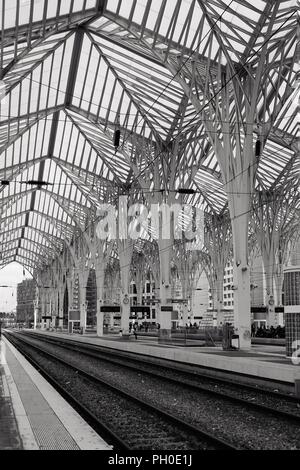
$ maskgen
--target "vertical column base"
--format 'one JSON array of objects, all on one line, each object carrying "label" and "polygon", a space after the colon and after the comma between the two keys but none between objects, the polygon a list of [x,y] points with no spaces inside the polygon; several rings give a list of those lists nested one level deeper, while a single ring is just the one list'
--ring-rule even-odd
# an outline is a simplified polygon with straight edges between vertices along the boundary
[{"label": "vertical column base", "polygon": [[102,337],[103,335],[103,328],[104,316],[102,312],[97,312],[97,335],[98,337]]},{"label": "vertical column base", "polygon": [[129,325],[130,311],[129,294],[125,294],[123,300],[123,304],[121,308],[121,324],[122,336],[127,338],[128,336],[129,338]]},{"label": "vertical column base", "polygon": [[158,342],[161,343],[170,343],[172,339],[172,335],[171,331],[172,325],[172,315],[173,307],[167,306],[161,306],[161,310],[159,316],[159,320],[160,328],[158,332]]},{"label": "vertical column base", "polygon": [[34,320],[33,329],[36,330],[37,328],[38,312],[38,311],[36,308],[34,311]]},{"label": "vertical column base", "polygon": [[239,337],[239,348],[246,350],[251,348],[251,311],[250,288],[250,271],[248,266],[234,266],[234,283],[236,287],[234,295],[234,320],[235,332]]},{"label": "vertical column base", "polygon": [[189,307],[185,306],[183,308],[183,317],[182,322],[183,320],[183,325],[185,328],[187,324],[189,327],[189,315],[188,308]]},{"label": "vertical column base", "polygon": [[80,326],[83,330],[83,332],[85,332],[86,326],[86,317],[87,317],[86,313],[86,309],[84,306],[83,308],[80,312]]},{"label": "vertical column base", "polygon": [[164,344],[168,344],[172,342],[172,336],[171,329],[160,329],[158,333],[158,343]]},{"label": "vertical column base", "polygon": [[224,323],[224,312],[220,311],[218,311],[217,314],[217,325],[215,325],[219,328],[223,327]]}]

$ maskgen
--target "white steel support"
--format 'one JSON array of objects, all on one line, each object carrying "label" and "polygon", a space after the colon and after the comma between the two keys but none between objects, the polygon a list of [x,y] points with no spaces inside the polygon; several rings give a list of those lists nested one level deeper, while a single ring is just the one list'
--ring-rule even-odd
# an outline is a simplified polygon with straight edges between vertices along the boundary
[{"label": "white steel support", "polygon": [[[137,202],[170,206],[176,202],[187,203],[219,217],[221,230],[225,227],[223,216],[227,212],[233,237],[235,327],[240,339],[241,348],[250,348],[250,294],[249,227],[256,190],[268,190],[273,199],[279,186],[286,192],[285,183],[291,180],[294,193],[299,194],[299,154],[297,146],[297,111],[294,105],[299,93],[297,68],[298,60],[296,6],[284,1],[264,1],[260,8],[242,0],[232,3],[219,0],[127,1],[57,2],[56,14],[43,2],[45,8],[36,8],[37,0],[17,1],[13,21],[8,3],[3,0],[0,57],[0,99],[1,103],[0,146],[1,215],[0,234],[1,268],[15,260],[42,276],[35,306],[35,329],[38,314],[63,316],[64,292],[63,285],[68,284],[69,308],[80,309],[80,324],[85,329],[87,311],[86,290],[89,271],[95,268],[97,285],[97,335],[103,335],[102,305],[120,303],[122,312],[122,330],[127,335],[130,312],[130,276],[136,277],[138,302],[142,304],[143,266],[131,273],[133,252],[141,253],[146,245],[148,261],[155,283],[158,323],[168,334],[172,325],[170,271],[174,258],[174,234],[163,235],[164,224],[168,224],[165,213],[157,231],[152,226],[145,239],[133,244],[124,236],[103,254],[89,228],[96,221],[98,208],[125,193]],[[266,283],[265,301],[269,309],[268,325],[275,324],[273,294],[280,303],[287,242],[299,234],[299,202],[292,218],[292,193],[287,193],[285,211],[291,219],[285,221],[279,205],[269,221],[264,220],[261,245]],[[222,324],[223,276],[229,240],[216,230],[203,254],[207,256],[205,269],[210,283],[218,324]],[[188,262],[179,275],[182,283],[184,324],[188,322],[188,310],[196,286],[192,266]],[[272,223],[278,234],[265,234]],[[26,9],[29,14],[27,24],[23,17]],[[120,139],[114,139],[116,130],[120,131]],[[50,320],[41,322],[45,329]],[[68,11],[60,6],[69,3]]]},{"label": "white steel support", "polygon": [[87,308],[86,293],[87,283],[89,272],[90,271],[85,269],[81,272],[80,272],[78,276],[79,280],[79,294],[80,316],[80,327],[84,329],[85,330],[87,322]]},{"label": "white steel support", "polygon": [[216,326],[222,326],[224,322],[223,307],[223,296],[224,274],[226,264],[232,251],[231,221],[228,212],[221,215],[216,214],[206,215],[205,222],[204,248],[202,256],[202,262],[204,267],[211,291],[213,304],[213,310],[216,315]]},{"label": "white steel support", "polygon": [[107,242],[99,240],[95,242],[96,244],[97,256],[94,257],[96,277],[97,291],[97,336],[103,336],[103,325],[104,315],[100,308],[104,306],[104,290],[106,270],[107,265],[111,251],[111,246],[107,246]]},{"label": "white steel support", "polygon": [[132,277],[135,283],[137,292],[137,305],[142,305],[143,301],[143,293],[145,282],[145,268],[146,260],[143,254],[139,253],[135,253],[133,257]]},{"label": "white steel support", "polygon": [[36,294],[34,302],[34,330],[38,329],[37,328],[37,325],[39,317],[40,303],[39,287],[37,285],[36,290]]},{"label": "white steel support", "polygon": [[105,267],[104,262],[100,264],[100,259],[99,261],[95,266],[96,273],[97,295],[97,304],[96,308],[97,308],[96,314],[97,320],[97,336],[101,337],[102,335],[103,337],[103,322],[104,316],[102,311],[101,313],[101,308],[103,305],[104,297],[104,293],[105,271]]},{"label": "white steel support", "polygon": [[166,239],[167,240],[162,239],[158,241],[159,249],[160,271],[160,306],[158,314],[158,322],[160,325],[160,331],[165,330],[165,335],[170,337],[171,331],[171,310],[166,310],[162,311],[162,307],[163,308],[171,307],[170,301],[171,297],[171,290],[170,269],[172,252],[173,248],[170,240]]},{"label": "white steel support", "polygon": [[122,240],[118,240],[118,251],[120,263],[121,289],[121,296],[120,300],[121,306],[121,328],[123,335],[128,335],[129,333],[130,302],[130,291],[131,269],[131,263],[133,252],[133,242],[129,238]]},{"label": "white steel support", "polygon": [[273,188],[272,191],[260,191],[255,194],[253,206],[254,214],[252,226],[262,255],[264,272],[265,288],[265,304],[267,307],[267,327],[274,327],[278,326],[278,316],[275,311],[275,305],[281,305],[281,295],[283,280],[283,263],[287,258],[288,247],[289,243],[298,232],[299,226],[297,216],[297,210],[299,202],[299,197],[298,193],[294,188],[294,184],[288,180],[288,170],[279,186]]}]

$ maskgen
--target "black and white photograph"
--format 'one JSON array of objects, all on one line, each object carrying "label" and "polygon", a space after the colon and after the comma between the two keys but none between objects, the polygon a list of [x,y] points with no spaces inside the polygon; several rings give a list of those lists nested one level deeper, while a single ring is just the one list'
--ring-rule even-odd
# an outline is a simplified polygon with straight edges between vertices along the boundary
[{"label": "black and white photograph", "polygon": [[204,455],[210,466],[218,455],[220,465],[238,466],[236,456],[259,455],[254,451],[287,451],[292,458],[300,449],[300,167],[299,122],[300,88],[300,18],[297,0],[0,0],[0,458],[22,456],[32,464],[39,455],[66,455],[83,465],[94,455],[100,468],[204,468]]}]

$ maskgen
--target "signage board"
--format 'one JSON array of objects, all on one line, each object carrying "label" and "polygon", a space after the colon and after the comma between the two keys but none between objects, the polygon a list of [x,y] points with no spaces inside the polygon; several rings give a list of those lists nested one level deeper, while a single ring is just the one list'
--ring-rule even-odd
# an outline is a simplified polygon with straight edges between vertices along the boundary
[{"label": "signage board", "polygon": [[80,321],[80,310],[69,310],[69,321]]},{"label": "signage board", "polygon": [[143,305],[141,306],[131,306],[130,310],[132,314],[133,313],[139,313],[150,314],[150,306],[147,306]]},{"label": "signage board", "polygon": [[161,312],[173,312],[173,306],[161,306]]},{"label": "signage board", "polygon": [[102,313],[120,313],[120,306],[116,306],[116,305],[111,306],[105,305],[106,306],[101,306],[100,309]]}]

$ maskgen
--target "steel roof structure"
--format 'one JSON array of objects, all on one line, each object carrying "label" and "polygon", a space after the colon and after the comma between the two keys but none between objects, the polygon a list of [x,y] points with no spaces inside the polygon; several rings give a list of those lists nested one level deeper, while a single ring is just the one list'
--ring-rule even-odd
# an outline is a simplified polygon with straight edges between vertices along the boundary
[{"label": "steel roof structure", "polygon": [[[262,139],[263,147],[256,174],[256,189],[273,190],[287,173],[297,181],[300,169],[297,139],[297,110],[299,91],[296,2],[292,1],[256,1],[255,6],[247,0],[54,0],[1,0],[0,5],[1,36],[0,47],[0,180],[1,219],[0,234],[1,268],[16,260],[31,270],[44,266],[62,249],[65,239],[70,240],[75,232],[84,230],[88,221],[93,219],[100,202],[119,195],[121,190],[132,187],[143,193],[140,175],[152,181],[152,190],[162,190],[164,183],[155,188],[153,168],[156,162],[163,178],[163,159],[176,153],[177,165],[176,188],[190,188],[196,192],[189,200],[210,211],[220,214],[227,205],[224,177],[212,144],[212,136],[204,122],[204,113],[214,104],[214,130],[228,140],[236,132],[237,120],[246,129],[245,114],[232,112],[229,104],[228,123],[217,110],[220,90],[214,88],[221,75],[237,97],[244,73],[255,73],[263,46],[267,43],[266,60],[267,66],[263,72],[259,91],[253,140]],[[113,137],[117,127],[121,132],[120,146],[115,150]],[[195,106],[196,97],[201,105]],[[236,78],[234,86],[230,77]]]}]

